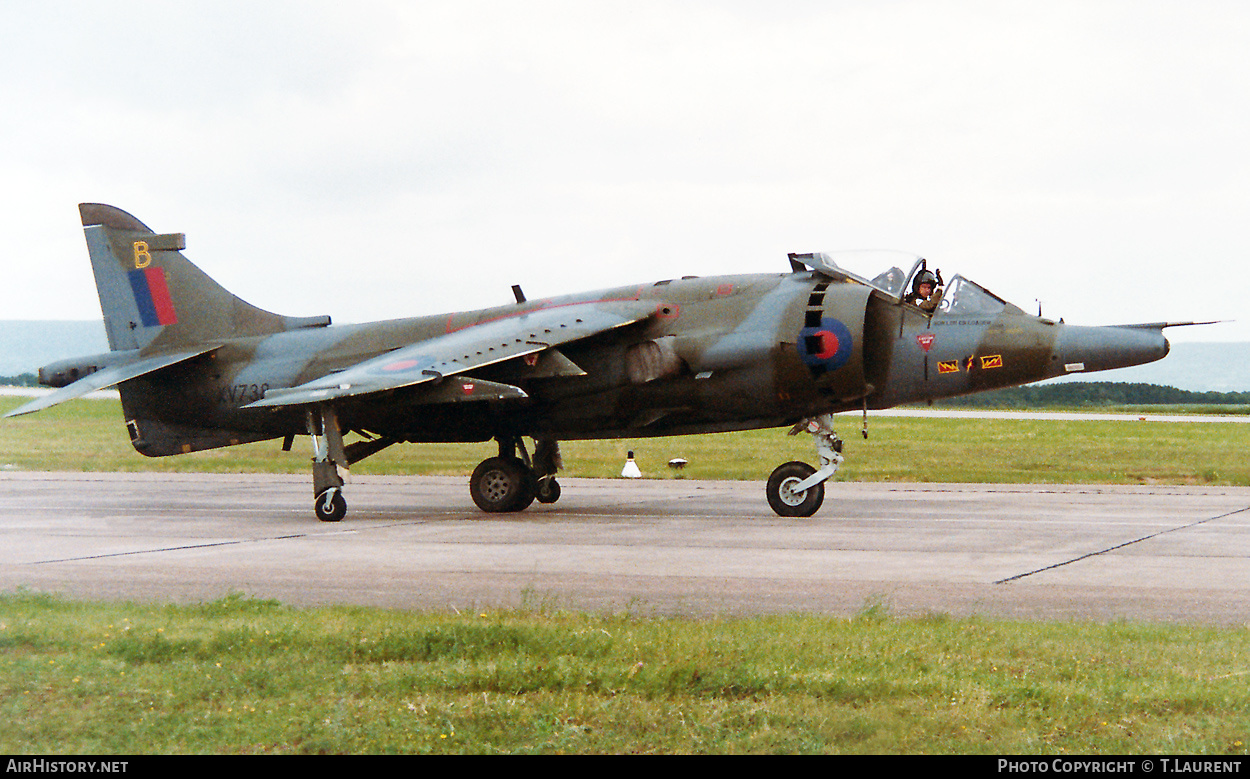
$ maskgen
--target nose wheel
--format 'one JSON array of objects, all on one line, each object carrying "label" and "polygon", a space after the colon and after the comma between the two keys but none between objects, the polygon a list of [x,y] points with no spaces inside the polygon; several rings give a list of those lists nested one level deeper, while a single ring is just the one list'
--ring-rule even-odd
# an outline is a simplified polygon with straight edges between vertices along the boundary
[{"label": "nose wheel", "polygon": [[769,505],[778,515],[788,517],[809,517],[815,514],[822,505],[824,497],[824,484],[821,482],[805,489],[798,489],[801,484],[815,473],[816,469],[804,462],[793,461],[784,464],[775,469],[768,479],[766,490]]},{"label": "nose wheel", "polygon": [[842,443],[832,428],[833,416],[827,414],[804,420],[789,431],[790,436],[806,431],[813,436],[822,468],[818,470],[806,463],[795,461],[783,464],[774,470],[767,481],[766,494],[770,507],[781,517],[809,517],[814,515],[824,502],[824,482],[834,475],[844,459],[841,453]]}]

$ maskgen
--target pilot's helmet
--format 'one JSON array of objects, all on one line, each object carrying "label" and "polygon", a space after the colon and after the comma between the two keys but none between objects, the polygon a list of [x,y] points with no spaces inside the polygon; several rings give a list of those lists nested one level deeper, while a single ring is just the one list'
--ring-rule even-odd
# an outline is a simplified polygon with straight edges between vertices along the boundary
[{"label": "pilot's helmet", "polygon": [[934,273],[926,269],[917,274],[913,282],[913,293],[919,294],[921,284],[929,283],[935,291],[938,285],[937,279]]}]

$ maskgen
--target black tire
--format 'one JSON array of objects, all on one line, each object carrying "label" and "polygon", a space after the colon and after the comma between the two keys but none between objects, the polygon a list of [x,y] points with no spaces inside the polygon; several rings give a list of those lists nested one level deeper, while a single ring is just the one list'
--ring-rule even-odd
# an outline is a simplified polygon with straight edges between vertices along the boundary
[{"label": "black tire", "polygon": [[824,483],[817,484],[801,493],[796,493],[790,488],[814,474],[816,469],[804,462],[793,461],[777,467],[770,476],[767,483],[766,492],[769,505],[780,517],[812,517],[822,505],[824,497]]},{"label": "black tire", "polygon": [[538,481],[536,497],[539,502],[545,504],[552,504],[559,500],[561,493],[561,487],[554,477]]},{"label": "black tire", "polygon": [[347,504],[341,492],[334,490],[331,498],[326,492],[314,499],[314,513],[321,522],[337,522],[343,519],[347,511]]},{"label": "black tire", "polygon": [[523,465],[520,461],[514,461],[523,474],[523,492],[512,511],[520,511],[525,509],[533,503],[538,493],[539,488],[538,481],[532,470]]},{"label": "black tire", "polygon": [[473,472],[470,482],[470,494],[475,504],[484,512],[493,513],[518,511],[528,507],[535,497],[536,487],[532,476],[520,461],[509,458],[492,457],[482,462]]}]

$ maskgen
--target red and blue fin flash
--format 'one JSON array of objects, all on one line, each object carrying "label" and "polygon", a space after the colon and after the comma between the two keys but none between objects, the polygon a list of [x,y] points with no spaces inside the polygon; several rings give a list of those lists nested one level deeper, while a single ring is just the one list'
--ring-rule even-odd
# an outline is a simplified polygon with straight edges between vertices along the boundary
[{"label": "red and blue fin flash", "polygon": [[149,267],[128,272],[128,277],[142,322],[145,327],[152,327],[176,324],[177,316],[164,272],[160,267]]}]

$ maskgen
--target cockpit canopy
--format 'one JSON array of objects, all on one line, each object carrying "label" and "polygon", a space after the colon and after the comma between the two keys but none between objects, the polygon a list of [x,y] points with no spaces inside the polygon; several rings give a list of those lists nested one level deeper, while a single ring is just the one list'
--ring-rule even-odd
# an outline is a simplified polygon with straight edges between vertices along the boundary
[{"label": "cockpit canopy", "polygon": [[[853,250],[828,253],[789,254],[792,264],[805,266],[821,274],[843,282],[863,284],[872,288],[901,304],[911,282],[928,265],[924,258],[904,252],[885,250]],[[1023,313],[1020,309],[981,286],[957,274],[946,285],[941,301],[933,315],[940,317],[957,317],[993,315],[1005,311]],[[845,269],[842,263],[859,267],[889,267],[870,280]],[[903,266],[911,269],[906,272],[902,271]]]}]

